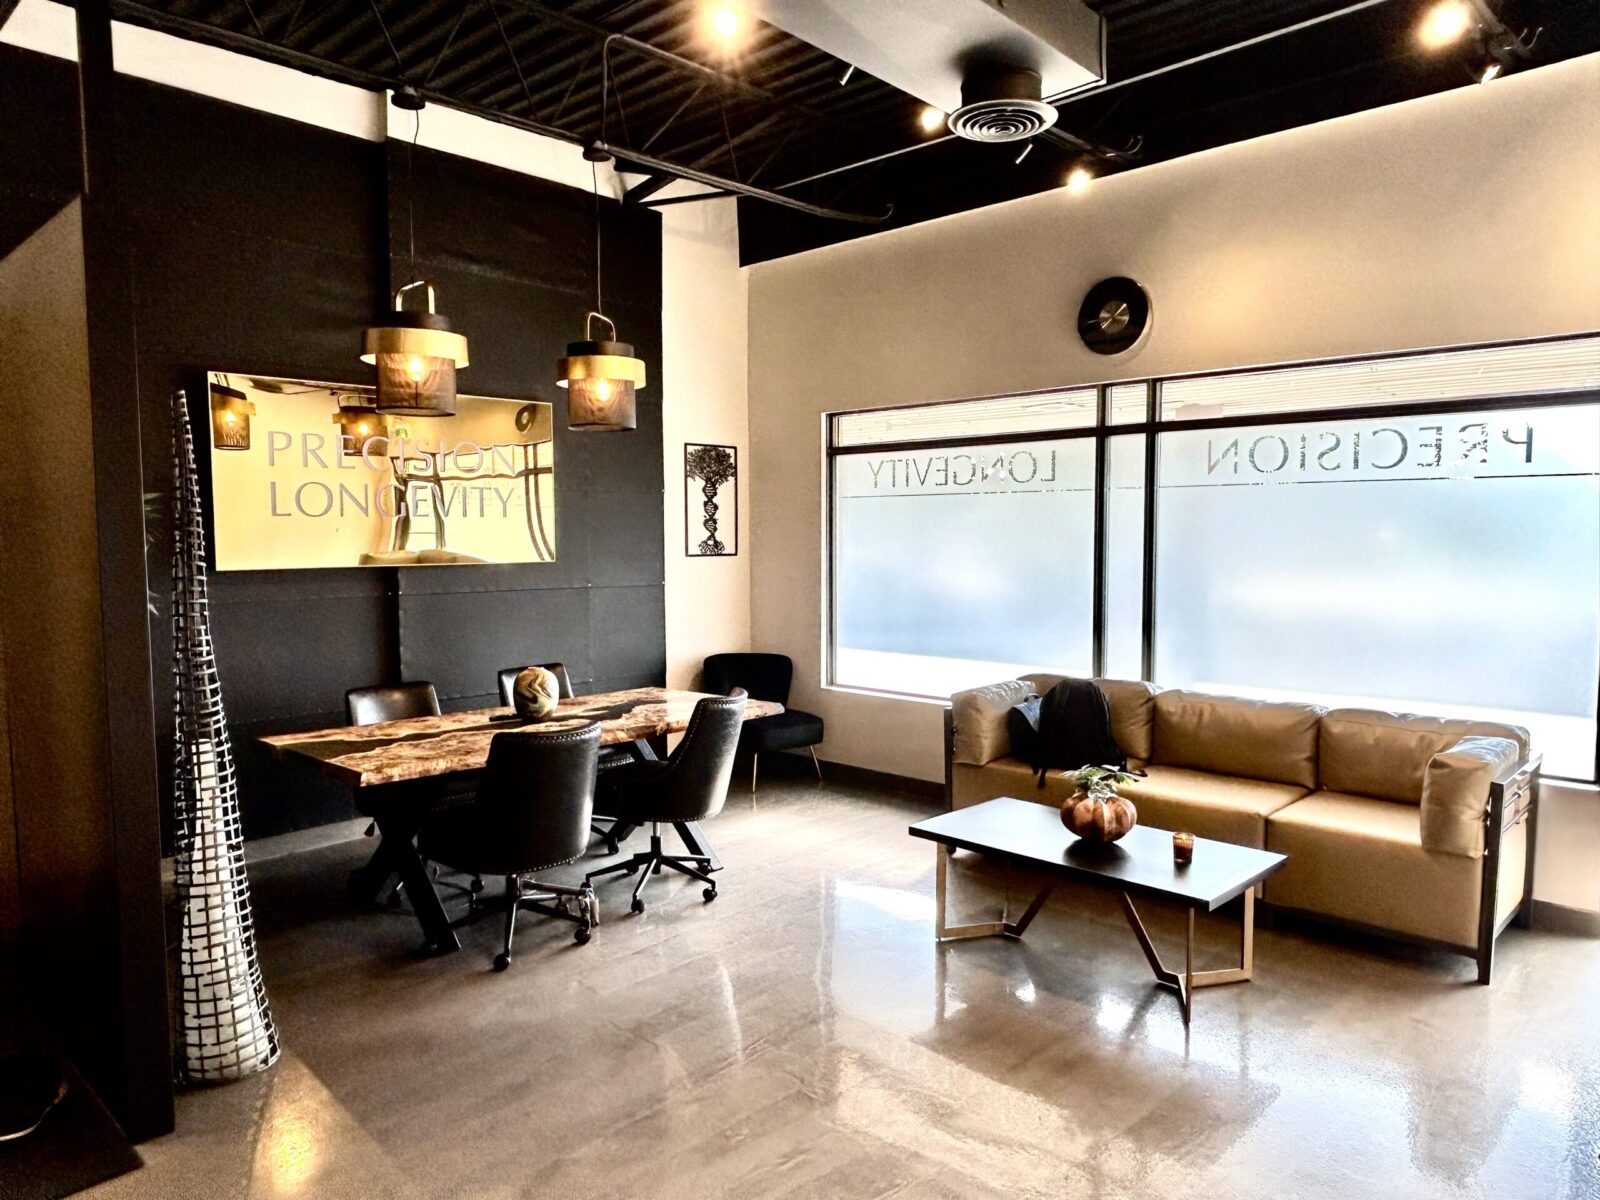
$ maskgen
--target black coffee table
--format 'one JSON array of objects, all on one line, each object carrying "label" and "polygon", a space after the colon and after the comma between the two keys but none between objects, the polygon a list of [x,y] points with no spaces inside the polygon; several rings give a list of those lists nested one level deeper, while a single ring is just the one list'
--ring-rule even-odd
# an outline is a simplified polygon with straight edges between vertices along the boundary
[{"label": "black coffee table", "polygon": [[[1186,1026],[1190,1021],[1193,989],[1249,981],[1253,970],[1254,901],[1258,884],[1285,863],[1286,855],[1196,837],[1192,864],[1182,867],[1174,864],[1172,832],[1137,826],[1112,846],[1082,842],[1062,826],[1058,808],[1013,798],[1000,798],[926,819],[909,827],[910,835],[937,843],[936,940],[943,941],[996,935],[1020,938],[1053,891],[1057,879],[1048,881],[1017,921],[1009,921],[1003,911],[999,921],[953,926],[946,924],[947,863],[952,849],[965,849],[1031,869],[1118,891],[1128,920],[1160,984],[1176,990]],[[1195,913],[1214,910],[1243,895],[1239,967],[1205,971],[1193,970]],[[1165,968],[1134,906],[1133,895],[1160,897],[1182,903],[1187,911],[1184,966],[1181,972]]]}]

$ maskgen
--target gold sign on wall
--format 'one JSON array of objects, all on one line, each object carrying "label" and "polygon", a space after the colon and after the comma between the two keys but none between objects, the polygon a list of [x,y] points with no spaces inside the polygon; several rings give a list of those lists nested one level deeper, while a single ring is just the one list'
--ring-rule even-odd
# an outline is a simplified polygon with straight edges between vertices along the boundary
[{"label": "gold sign on wall", "polygon": [[453,417],[410,417],[379,414],[369,387],[214,373],[209,378],[211,497],[217,570],[236,570],[550,562],[555,560],[553,417],[551,404],[461,395]]}]

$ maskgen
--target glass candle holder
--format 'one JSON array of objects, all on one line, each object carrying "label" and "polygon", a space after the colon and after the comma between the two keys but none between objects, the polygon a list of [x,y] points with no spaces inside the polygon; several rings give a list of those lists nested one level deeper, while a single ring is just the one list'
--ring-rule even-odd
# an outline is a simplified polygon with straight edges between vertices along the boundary
[{"label": "glass candle holder", "polygon": [[1182,866],[1188,865],[1192,862],[1194,846],[1194,836],[1186,832],[1175,832],[1173,836],[1173,849],[1175,864]]}]

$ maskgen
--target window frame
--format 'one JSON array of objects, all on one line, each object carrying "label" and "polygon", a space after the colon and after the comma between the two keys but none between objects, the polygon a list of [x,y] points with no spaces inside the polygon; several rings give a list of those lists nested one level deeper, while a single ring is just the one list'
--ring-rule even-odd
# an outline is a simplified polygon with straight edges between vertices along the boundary
[{"label": "window frame", "polygon": [[[827,689],[925,702],[944,702],[947,698],[839,682],[836,673],[837,619],[836,461],[843,456],[935,450],[984,444],[1094,438],[1092,628],[1092,659],[1095,675],[1102,675],[1105,662],[1107,455],[1110,438],[1144,434],[1144,527],[1141,629],[1141,679],[1152,680],[1159,632],[1156,621],[1158,482],[1162,434],[1181,431],[1242,429],[1251,427],[1387,417],[1397,418],[1600,404],[1600,386],[1435,400],[1326,406],[1271,413],[1254,412],[1195,419],[1163,417],[1163,386],[1173,380],[1211,379],[1367,362],[1390,362],[1423,356],[1577,342],[1600,337],[1600,330],[1540,337],[1348,356],[1160,376],[1136,377],[901,405],[831,410],[823,414],[824,485],[823,686]],[[1056,395],[1091,388],[1096,392],[1094,425],[1004,434],[986,433],[965,437],[916,438],[848,446],[837,445],[838,419],[852,414],[881,411],[885,407],[915,409]],[[1143,384],[1145,391],[1144,420],[1111,424],[1111,389]],[[1552,781],[1600,784],[1600,670],[1596,673],[1595,763],[1588,778],[1546,774]]]}]

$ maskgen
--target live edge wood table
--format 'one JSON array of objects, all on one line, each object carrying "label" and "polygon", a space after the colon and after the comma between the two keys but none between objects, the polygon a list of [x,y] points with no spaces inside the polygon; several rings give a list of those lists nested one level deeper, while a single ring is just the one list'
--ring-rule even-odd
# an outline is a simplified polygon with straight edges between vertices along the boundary
[{"label": "live edge wood table", "polygon": [[[1100,845],[1081,841],[1063,827],[1057,808],[1013,798],[1001,798],[927,819],[909,827],[910,835],[937,843],[936,894],[936,940],[943,941],[997,935],[1020,939],[1062,876],[1117,891],[1127,918],[1159,984],[1177,991],[1185,1025],[1190,1022],[1193,989],[1250,980],[1252,974],[1255,887],[1287,860],[1282,854],[1196,837],[1192,864],[1181,866],[1174,862],[1172,833],[1138,825],[1114,845]],[[1005,912],[998,921],[958,926],[946,924],[947,861],[953,848],[968,850],[1051,876],[1017,921],[1009,921]],[[1198,911],[1212,911],[1243,895],[1239,967],[1203,971],[1193,970],[1195,916]],[[1181,971],[1165,968],[1132,902],[1135,895],[1175,900],[1187,909],[1184,963]]]},{"label": "live edge wood table", "polygon": [[[599,722],[602,746],[630,745],[636,759],[655,759],[648,740],[687,730],[694,708],[705,694],[651,687],[565,699],[548,718],[535,722],[522,721],[510,708],[492,708],[362,726],[336,728],[263,737],[260,741],[281,756],[306,759],[355,789],[358,808],[375,820],[382,838],[370,875],[385,877],[397,870],[423,931],[429,950],[453,952],[460,944],[413,840],[429,810],[438,807],[443,788],[417,787],[418,781],[468,777],[484,768],[493,736],[507,731],[561,731]],[[676,826],[692,854],[712,854],[693,822]],[[746,720],[783,713],[783,705],[751,699],[745,709]],[[633,831],[631,825],[612,829],[611,838],[620,841]],[[721,869],[713,855],[712,870]]]}]

